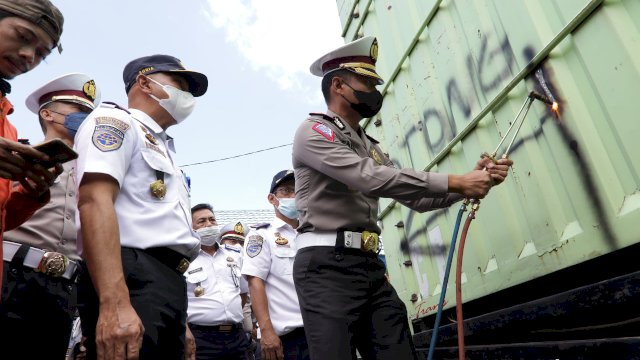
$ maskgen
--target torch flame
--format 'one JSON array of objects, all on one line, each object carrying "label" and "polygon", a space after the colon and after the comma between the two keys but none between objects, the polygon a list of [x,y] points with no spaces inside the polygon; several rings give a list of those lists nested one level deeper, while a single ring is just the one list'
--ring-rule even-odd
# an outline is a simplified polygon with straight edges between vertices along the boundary
[{"label": "torch flame", "polygon": [[558,103],[554,101],[551,107],[551,109],[557,119],[559,119],[559,105]]}]

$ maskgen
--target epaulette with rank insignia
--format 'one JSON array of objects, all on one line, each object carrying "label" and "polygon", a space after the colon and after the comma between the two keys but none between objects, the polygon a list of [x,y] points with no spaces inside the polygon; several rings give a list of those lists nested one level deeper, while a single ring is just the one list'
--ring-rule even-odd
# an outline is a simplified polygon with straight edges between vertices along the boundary
[{"label": "epaulette with rank insignia", "polygon": [[270,225],[270,223],[259,223],[261,224],[252,225],[251,227],[257,230],[259,229],[268,228]]},{"label": "epaulette with rank insignia", "polygon": [[130,114],[130,113],[127,109],[122,107],[116,103],[115,102],[103,101],[101,104],[101,106],[106,106],[106,107],[118,109],[124,111],[128,114]]},{"label": "epaulette with rank insignia", "polygon": [[340,130],[344,130],[346,128],[344,124],[339,118],[335,117],[331,117],[323,113],[311,113],[308,115],[320,117],[336,125]]}]

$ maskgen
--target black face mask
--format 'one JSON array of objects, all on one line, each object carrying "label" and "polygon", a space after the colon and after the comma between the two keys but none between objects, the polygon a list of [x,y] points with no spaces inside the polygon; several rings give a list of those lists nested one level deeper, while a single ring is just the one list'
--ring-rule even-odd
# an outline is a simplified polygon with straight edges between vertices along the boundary
[{"label": "black face mask", "polygon": [[383,100],[383,96],[378,90],[374,90],[370,92],[366,92],[353,89],[349,84],[345,82],[344,84],[351,88],[355,96],[359,103],[353,103],[348,100],[343,96],[348,103],[350,104],[351,108],[364,118],[369,118],[376,115],[380,110],[382,106]]}]

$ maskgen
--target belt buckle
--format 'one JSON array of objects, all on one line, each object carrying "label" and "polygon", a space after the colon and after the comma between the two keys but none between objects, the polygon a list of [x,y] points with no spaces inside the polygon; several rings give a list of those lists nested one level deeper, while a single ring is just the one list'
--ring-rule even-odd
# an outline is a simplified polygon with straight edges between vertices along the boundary
[{"label": "belt buckle", "polygon": [[233,325],[227,324],[223,324],[225,325],[219,325],[218,330],[222,332],[229,332],[233,330]]},{"label": "belt buckle", "polygon": [[178,272],[183,273],[187,270],[190,264],[191,263],[187,260],[183,258],[184,259],[181,259],[176,269]]},{"label": "belt buckle", "polygon": [[379,236],[377,233],[366,231],[365,230],[362,234],[362,250],[369,252],[376,252],[378,249]]},{"label": "belt buckle", "polygon": [[50,276],[55,277],[59,277],[63,276],[66,270],[69,263],[68,257],[60,253],[56,252],[45,252],[36,270]]}]

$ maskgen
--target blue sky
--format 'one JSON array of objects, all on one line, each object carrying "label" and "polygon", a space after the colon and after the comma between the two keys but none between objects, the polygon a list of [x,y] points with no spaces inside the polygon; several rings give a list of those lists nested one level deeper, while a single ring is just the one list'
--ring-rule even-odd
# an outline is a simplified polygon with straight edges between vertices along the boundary
[{"label": "blue sky", "polygon": [[[53,0],[66,17],[62,38],[63,54],[54,53],[36,69],[11,81],[13,90],[9,97],[16,108],[10,119],[18,129],[19,136],[37,143],[43,138],[36,116],[26,109],[24,101],[28,94],[51,79],[70,72],[83,72],[94,78],[101,90],[103,101],[114,101],[126,107],[127,102],[122,81],[122,69],[128,61],[141,56],[163,53],[179,57],[188,68],[205,73],[209,79],[209,91],[199,100],[194,113],[183,123],[169,129],[168,133],[175,138],[179,165],[222,158],[275,146],[291,143],[297,125],[312,111],[322,111],[326,108],[320,93],[320,79],[309,74],[308,67],[318,57],[343,43],[336,4],[329,0],[200,0],[178,1],[172,0],[134,1],[113,0],[87,1]],[[192,179],[192,204],[209,201],[217,210],[264,209],[271,207],[266,200],[271,178],[277,171],[291,167],[291,146],[281,148],[241,158],[182,168]]]}]

